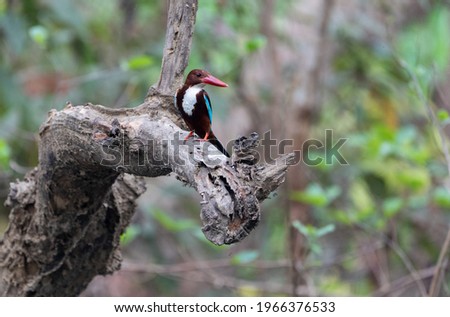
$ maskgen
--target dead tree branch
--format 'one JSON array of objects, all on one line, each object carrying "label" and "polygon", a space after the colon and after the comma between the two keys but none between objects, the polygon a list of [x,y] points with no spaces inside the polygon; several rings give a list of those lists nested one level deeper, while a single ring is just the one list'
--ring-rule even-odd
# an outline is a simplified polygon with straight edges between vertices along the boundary
[{"label": "dead tree branch", "polygon": [[0,245],[0,293],[9,296],[77,296],[96,275],[112,273],[121,267],[120,236],[129,223],[135,208],[135,200],[146,190],[142,176],[156,177],[173,173],[182,182],[196,189],[201,196],[201,219],[205,236],[216,245],[234,243],[244,239],[258,223],[260,216],[259,203],[283,182],[287,166],[294,160],[291,154],[281,157],[272,165],[258,164],[255,147],[259,144],[257,134],[235,141],[233,156],[230,160],[221,155],[214,156],[207,152],[207,143],[180,142],[187,133],[178,126],[183,126],[175,110],[172,97],[181,80],[188,61],[198,0],[171,1],[161,77],[158,84],[151,89],[144,103],[135,109],[113,109],[91,104],[76,106],[69,104],[63,110],[50,112],[47,120],[40,128],[39,165],[23,180],[12,184],[6,205],[11,208],[10,224]]}]

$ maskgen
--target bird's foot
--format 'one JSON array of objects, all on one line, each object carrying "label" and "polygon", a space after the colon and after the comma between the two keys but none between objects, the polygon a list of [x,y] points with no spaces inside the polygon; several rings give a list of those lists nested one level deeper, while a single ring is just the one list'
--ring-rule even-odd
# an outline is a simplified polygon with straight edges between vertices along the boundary
[{"label": "bird's foot", "polygon": [[203,139],[199,140],[204,142],[207,141],[208,141],[209,135],[209,133],[206,133]]},{"label": "bird's foot", "polygon": [[195,131],[190,131],[188,135],[189,136],[186,136],[183,143],[185,143],[191,136],[192,138],[192,136],[194,132]]}]

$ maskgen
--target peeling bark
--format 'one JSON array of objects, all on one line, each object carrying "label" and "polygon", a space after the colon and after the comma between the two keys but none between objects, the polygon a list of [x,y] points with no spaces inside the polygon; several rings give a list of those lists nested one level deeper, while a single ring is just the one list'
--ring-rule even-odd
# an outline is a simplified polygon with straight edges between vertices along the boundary
[{"label": "peeling bark", "polygon": [[136,199],[145,191],[143,177],[156,177],[173,173],[182,182],[196,189],[201,196],[201,219],[205,236],[217,245],[241,242],[258,223],[260,218],[260,203],[284,181],[286,169],[293,160],[293,154],[282,156],[273,165],[259,164],[257,154],[258,136],[242,137],[235,142],[231,160],[221,154],[213,155],[208,152],[208,143],[189,140],[185,145],[182,141],[187,133],[173,104],[172,96],[187,64],[197,4],[196,0],[172,2],[170,6],[167,38],[161,79],[156,87],[151,88],[144,103],[135,109],[111,109],[98,105],[89,104],[78,106],[67,105],[63,110],[50,112],[47,120],[40,128],[39,165],[22,180],[12,184],[6,205],[11,208],[10,223],[0,246],[0,293],[9,296],[77,296],[95,275],[112,273],[121,267],[120,236],[129,223],[134,211]]}]

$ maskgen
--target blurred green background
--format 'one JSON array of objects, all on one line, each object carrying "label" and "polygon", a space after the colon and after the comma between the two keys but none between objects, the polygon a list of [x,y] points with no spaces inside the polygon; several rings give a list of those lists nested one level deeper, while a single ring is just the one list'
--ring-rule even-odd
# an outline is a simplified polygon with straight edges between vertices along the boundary
[{"label": "blurred green background", "polygon": [[[83,294],[87,296],[225,296],[285,295],[422,296],[428,291],[450,223],[450,155],[448,147],[450,132],[450,6],[448,1],[419,0],[373,1],[351,0],[294,1],[256,0],[200,0],[189,69],[203,68],[229,84],[229,89],[208,88],[214,109],[214,131],[223,143],[256,130],[261,135],[270,130],[276,141],[293,140],[283,151],[303,150],[303,143],[312,138],[331,146],[341,138],[347,140],[339,150],[348,164],[341,164],[321,147],[307,153],[311,157],[322,159],[322,163],[311,167],[302,162],[290,168],[287,181],[270,200],[264,202],[262,223],[245,241],[233,246],[215,247],[203,237],[200,228],[198,195],[171,177],[148,179],[148,190],[140,199],[133,223],[122,237],[124,257],[123,269],[111,276],[96,278]],[[76,105],[90,102],[112,107],[134,107],[142,102],[149,86],[158,80],[164,42],[168,1],[130,0],[0,0],[0,202],[7,198],[10,183],[37,165],[38,129],[51,109],[62,109],[68,100]],[[9,210],[0,204],[0,236],[6,228]],[[445,274],[438,295],[450,296],[450,279]],[[266,159],[282,151],[264,149]],[[333,130],[333,140],[326,136],[326,130]],[[448,265],[446,260],[440,264],[445,273]]]}]

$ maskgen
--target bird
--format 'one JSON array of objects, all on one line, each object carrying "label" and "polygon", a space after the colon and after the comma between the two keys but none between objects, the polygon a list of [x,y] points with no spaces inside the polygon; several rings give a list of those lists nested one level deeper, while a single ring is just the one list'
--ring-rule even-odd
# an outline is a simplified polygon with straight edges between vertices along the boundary
[{"label": "bird", "polygon": [[193,69],[187,76],[184,85],[177,90],[175,97],[175,103],[190,131],[185,141],[194,135],[194,133],[198,135],[202,141],[208,141],[213,144],[216,148],[226,156],[230,158],[229,154],[214,134],[211,127],[212,123],[212,106],[211,101],[207,93],[203,88],[207,85],[211,85],[219,87],[227,87],[229,85],[211,75],[209,72],[199,69]]}]

